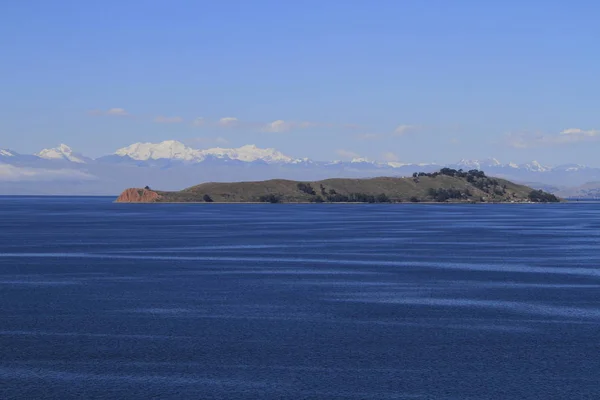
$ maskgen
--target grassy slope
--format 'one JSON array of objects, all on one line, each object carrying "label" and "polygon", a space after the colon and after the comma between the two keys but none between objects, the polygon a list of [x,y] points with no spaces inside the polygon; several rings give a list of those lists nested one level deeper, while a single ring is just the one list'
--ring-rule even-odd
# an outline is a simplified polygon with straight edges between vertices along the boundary
[{"label": "grassy slope", "polygon": [[[327,192],[331,189],[340,194],[363,193],[370,195],[376,195],[384,193],[393,201],[410,201],[411,197],[416,197],[422,201],[430,201],[427,195],[428,189],[452,188],[463,190],[468,189],[472,194],[472,201],[479,201],[482,197],[487,201],[521,201],[526,200],[531,188],[500,179],[496,179],[499,184],[499,188],[506,184],[506,194],[500,195],[485,192],[468,183],[465,179],[441,175],[434,177],[420,177],[417,183],[411,178],[396,178],[384,177],[368,179],[329,179],[321,181],[309,182],[318,195],[322,184]],[[206,193],[216,202],[257,202],[262,195],[274,194],[281,196],[283,202],[309,202],[313,196],[302,192],[297,187],[298,181],[282,180],[270,180],[257,182],[217,183],[205,183],[177,192],[158,192],[161,196],[161,202],[203,202],[203,197]]]}]

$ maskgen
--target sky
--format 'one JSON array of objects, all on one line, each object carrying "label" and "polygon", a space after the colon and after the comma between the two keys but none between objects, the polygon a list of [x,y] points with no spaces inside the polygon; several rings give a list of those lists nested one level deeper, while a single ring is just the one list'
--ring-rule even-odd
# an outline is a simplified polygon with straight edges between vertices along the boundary
[{"label": "sky", "polygon": [[336,1],[142,0],[87,2],[76,0],[9,0],[2,3],[0,15],[0,147],[28,154],[63,143],[90,157],[103,156],[132,143],[178,140],[196,148],[233,147],[249,144],[275,148],[291,156],[325,160],[360,158],[382,161],[451,163],[463,159],[496,158],[503,162],[527,162],[533,160],[552,165],[575,162],[600,167],[600,78],[599,23],[600,1],[359,0]]}]

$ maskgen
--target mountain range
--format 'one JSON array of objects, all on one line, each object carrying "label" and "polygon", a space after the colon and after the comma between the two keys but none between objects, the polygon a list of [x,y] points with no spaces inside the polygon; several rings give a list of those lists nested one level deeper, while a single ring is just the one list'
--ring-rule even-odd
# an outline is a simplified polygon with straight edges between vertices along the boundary
[{"label": "mountain range", "polygon": [[300,180],[315,180],[338,177],[357,178],[384,176],[408,176],[415,172],[431,172],[445,166],[465,170],[477,169],[485,171],[487,175],[508,179],[565,196],[571,193],[581,193],[580,186],[592,194],[600,179],[600,169],[577,164],[547,166],[535,161],[523,164],[503,163],[495,159],[477,160],[464,159],[452,164],[421,163],[377,162],[362,158],[358,158],[348,161],[316,161],[305,158],[293,158],[273,148],[260,148],[254,145],[247,145],[237,148],[224,148],[196,149],[174,140],[157,143],[136,143],[117,150],[112,154],[94,159],[78,153],[63,143],[56,148],[44,149],[33,155],[25,155],[6,149],[0,149],[0,194],[44,194],[111,195],[119,193],[126,187],[151,186],[166,190],[176,190],[202,182],[251,181],[277,178]]}]

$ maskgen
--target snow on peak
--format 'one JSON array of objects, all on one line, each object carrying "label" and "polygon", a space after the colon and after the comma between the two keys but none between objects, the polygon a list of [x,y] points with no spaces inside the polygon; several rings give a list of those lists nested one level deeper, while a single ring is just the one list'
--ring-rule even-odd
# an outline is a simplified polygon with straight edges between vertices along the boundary
[{"label": "snow on peak", "polygon": [[476,160],[461,159],[456,165],[464,168],[473,169],[483,169],[487,167],[501,167],[502,165],[499,160],[494,158],[490,158],[482,161]]},{"label": "snow on peak", "polygon": [[308,158],[298,158],[300,159],[295,159],[291,162],[294,164],[314,164],[312,160]]},{"label": "snow on peak", "polygon": [[60,144],[57,148],[44,149],[35,155],[38,157],[51,160],[65,160],[77,163],[86,163],[80,156],[76,155],[70,147],[64,144]]},{"label": "snow on peak", "polygon": [[151,159],[155,160],[160,159],[171,159],[191,161],[192,160],[198,159],[199,153],[198,151],[187,146],[180,142],[173,140],[168,140],[158,143],[135,143],[129,146],[117,150],[114,154],[121,156],[127,156],[134,160],[143,161]]},{"label": "snow on peak", "polygon": [[357,157],[359,158],[353,158],[351,161],[351,163],[373,163],[373,162],[366,158],[362,157]]},{"label": "snow on peak", "polygon": [[0,156],[11,157],[15,156],[14,155],[13,153],[7,150],[1,149],[0,150]]},{"label": "snow on peak", "polygon": [[398,162],[387,162],[387,164],[385,165],[389,166],[393,168],[400,168],[402,167],[412,165],[410,164]]},{"label": "snow on peak", "polygon": [[545,172],[551,170],[551,168],[542,165],[538,162],[536,161],[532,161],[532,162],[523,166],[526,170],[533,172]]},{"label": "snow on peak", "polygon": [[481,164],[478,160],[474,160],[462,159],[455,165],[462,167],[472,169],[479,169],[481,168]]},{"label": "snow on peak", "polygon": [[237,160],[246,162],[261,161],[268,163],[294,163],[296,160],[272,148],[260,148],[253,144],[249,144],[238,148],[213,148],[205,150],[201,150],[200,153],[205,156],[211,156],[219,158],[229,158],[233,160]]},{"label": "snow on peak", "polygon": [[[127,156],[135,160],[142,161],[164,159],[176,160],[197,163],[210,159],[233,160],[245,162],[263,162],[269,164],[296,164],[313,163],[308,158],[293,158],[273,148],[261,148],[254,144],[249,144],[235,148],[227,148],[217,147],[205,149],[195,149],[175,140],[168,140],[158,143],[136,143],[118,150],[114,153],[119,156]],[[521,170],[531,172],[544,172],[553,171],[552,167],[545,166],[536,161],[525,164],[518,164],[514,163],[504,164],[494,158],[489,158],[484,160],[468,159],[463,159],[451,166],[456,168],[485,170],[489,168],[509,168],[513,170]],[[409,164],[398,162],[389,162],[379,163],[363,157],[352,158],[349,163],[360,167],[370,165],[378,167],[400,168],[412,165],[419,167],[425,167],[440,166],[435,163],[427,163]],[[74,156],[69,146],[61,145],[58,149],[43,150],[39,155],[45,158],[66,158],[74,161],[79,159]],[[348,163],[347,161],[330,161],[319,165],[331,166]],[[586,167],[575,165],[569,165],[569,172]]]},{"label": "snow on peak", "polygon": [[187,161],[199,162],[204,160],[208,157],[223,158],[248,162],[259,161],[263,161],[269,163],[290,163],[295,161],[295,160],[274,149],[270,148],[264,149],[252,144],[243,146],[238,148],[222,148],[218,147],[202,150],[193,149],[180,142],[172,140],[168,140],[160,143],[136,143],[120,149],[114,153],[119,156],[127,156],[135,160],[143,161],[151,159],[155,160],[160,159],[171,159]]}]

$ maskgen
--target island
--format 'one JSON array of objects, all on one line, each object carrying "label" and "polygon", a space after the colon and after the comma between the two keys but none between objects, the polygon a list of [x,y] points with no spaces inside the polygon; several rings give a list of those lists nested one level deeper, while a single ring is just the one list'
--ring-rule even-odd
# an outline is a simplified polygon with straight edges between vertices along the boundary
[{"label": "island", "polygon": [[275,179],[265,181],[224,183],[212,182],[200,184],[180,191],[163,191],[153,190],[149,187],[127,189],[117,199],[117,203],[433,203],[532,203],[561,202],[559,198],[552,194],[502,179],[488,176],[482,171],[476,170],[467,171],[444,168],[439,171],[431,173],[417,172],[410,177],[381,177],[361,179],[336,178],[310,182]]}]

